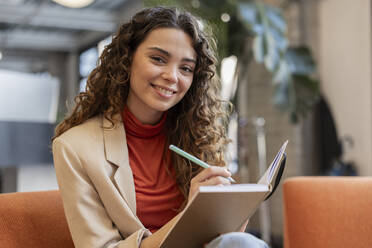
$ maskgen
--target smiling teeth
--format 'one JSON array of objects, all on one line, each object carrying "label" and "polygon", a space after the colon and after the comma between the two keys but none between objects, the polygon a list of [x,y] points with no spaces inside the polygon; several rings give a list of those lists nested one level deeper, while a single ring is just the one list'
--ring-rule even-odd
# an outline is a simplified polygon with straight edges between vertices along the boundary
[{"label": "smiling teeth", "polygon": [[159,87],[160,86],[155,86],[155,88],[159,90],[161,92],[168,95],[171,95],[175,92]]}]

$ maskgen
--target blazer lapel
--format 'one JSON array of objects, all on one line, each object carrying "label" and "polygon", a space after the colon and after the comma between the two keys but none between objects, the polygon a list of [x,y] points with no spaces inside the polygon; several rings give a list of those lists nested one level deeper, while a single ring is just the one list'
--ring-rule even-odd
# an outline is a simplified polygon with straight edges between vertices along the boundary
[{"label": "blazer lapel", "polygon": [[116,184],[121,194],[129,206],[135,216],[136,216],[136,206],[135,191],[132,171],[129,164],[129,158],[126,140],[125,130],[122,121],[120,114],[116,114],[113,119],[114,119],[115,126],[111,128],[111,123],[103,117],[103,122],[104,144],[105,150],[106,160],[110,162],[118,167],[115,173],[114,178]]}]

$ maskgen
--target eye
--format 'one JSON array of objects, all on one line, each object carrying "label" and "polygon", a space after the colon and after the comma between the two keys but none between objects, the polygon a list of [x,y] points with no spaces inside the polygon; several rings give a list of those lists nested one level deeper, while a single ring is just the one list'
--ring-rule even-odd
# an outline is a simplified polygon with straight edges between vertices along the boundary
[{"label": "eye", "polygon": [[192,73],[193,72],[193,68],[188,66],[182,66],[181,69],[182,70],[188,73]]},{"label": "eye", "polygon": [[166,62],[162,57],[156,56],[150,56],[150,59],[156,62],[161,63],[165,63]]}]

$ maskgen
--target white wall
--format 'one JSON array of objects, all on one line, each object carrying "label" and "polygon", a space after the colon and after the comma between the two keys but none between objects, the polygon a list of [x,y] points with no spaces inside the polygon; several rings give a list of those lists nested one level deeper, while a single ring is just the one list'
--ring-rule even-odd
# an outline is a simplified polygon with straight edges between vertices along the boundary
[{"label": "white wall", "polygon": [[56,120],[59,95],[59,82],[57,79],[45,74],[41,75],[5,70],[0,70],[0,121],[11,121],[34,122],[39,122],[54,123]]},{"label": "white wall", "polygon": [[370,0],[324,0],[319,2],[319,39],[320,53],[319,68],[321,76],[322,87],[322,91],[328,101],[333,112],[339,136],[350,135],[354,141],[354,148],[347,153],[347,158],[355,162],[358,168],[360,175],[372,175],[372,119],[371,114],[372,110],[371,67],[371,4]]},{"label": "white wall", "polygon": [[17,192],[41,191],[48,190],[53,190],[58,189],[58,187],[54,167],[51,165],[32,165],[28,166],[24,166],[17,169]]}]

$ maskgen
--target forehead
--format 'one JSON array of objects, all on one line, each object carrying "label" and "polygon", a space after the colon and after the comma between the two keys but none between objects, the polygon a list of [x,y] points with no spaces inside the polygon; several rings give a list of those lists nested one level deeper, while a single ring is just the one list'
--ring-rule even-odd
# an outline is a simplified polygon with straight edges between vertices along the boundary
[{"label": "forehead", "polygon": [[179,29],[173,28],[157,28],[159,29],[152,30],[147,36],[143,42],[139,45],[138,49],[147,49],[151,47],[157,47],[165,50],[176,56],[177,55],[182,57],[186,57],[196,59],[196,53],[193,47],[193,43],[191,37],[183,31]]}]

